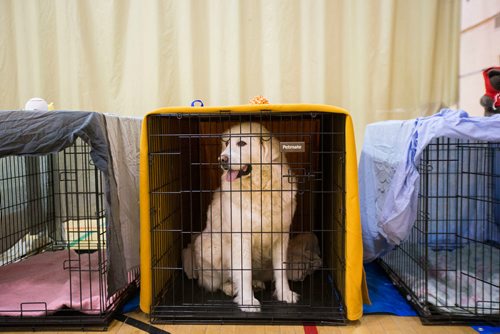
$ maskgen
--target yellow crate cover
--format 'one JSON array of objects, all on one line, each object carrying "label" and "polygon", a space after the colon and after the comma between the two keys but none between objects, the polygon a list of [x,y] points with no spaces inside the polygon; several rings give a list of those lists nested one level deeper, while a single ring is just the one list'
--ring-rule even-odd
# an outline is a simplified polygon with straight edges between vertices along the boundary
[{"label": "yellow crate cover", "polygon": [[368,295],[362,261],[363,257],[362,236],[359,205],[357,163],[356,148],[352,120],[347,110],[334,106],[310,104],[250,104],[248,105],[199,107],[170,107],[154,110],[145,116],[142,126],[140,161],[140,222],[141,226],[140,247],[140,266],[141,278],[140,307],[143,312],[150,313],[152,300],[152,278],[151,255],[150,210],[149,170],[147,120],[148,116],[160,114],[195,113],[217,113],[222,110],[234,113],[260,113],[263,109],[267,112],[319,112],[344,114],[346,118],[345,125],[345,155],[346,159],[345,168],[345,200],[346,206],[345,227],[345,294],[343,298],[346,308],[346,315],[348,320],[359,320],[363,313],[363,303],[370,303]]}]

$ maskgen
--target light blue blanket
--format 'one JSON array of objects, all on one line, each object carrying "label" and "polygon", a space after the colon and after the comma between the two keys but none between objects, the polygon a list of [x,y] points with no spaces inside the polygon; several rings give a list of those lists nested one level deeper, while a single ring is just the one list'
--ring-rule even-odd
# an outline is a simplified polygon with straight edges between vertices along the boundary
[{"label": "light blue blanket", "polygon": [[[389,121],[370,124],[366,130],[364,144],[359,165],[359,182],[364,250],[364,261],[370,261],[383,255],[407,238],[416,219],[420,176],[417,167],[423,151],[434,138],[445,137],[457,139],[477,140],[500,143],[500,114],[489,117],[469,117],[465,111],[444,109],[432,116],[403,121]],[[494,158],[496,165],[494,173],[499,174],[500,159],[497,153]],[[498,183],[495,187],[495,196],[499,196]]]}]

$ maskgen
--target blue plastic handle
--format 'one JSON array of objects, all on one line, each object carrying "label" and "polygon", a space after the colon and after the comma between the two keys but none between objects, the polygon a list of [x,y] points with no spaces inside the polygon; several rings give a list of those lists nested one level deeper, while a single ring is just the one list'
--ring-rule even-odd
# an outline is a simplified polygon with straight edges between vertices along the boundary
[{"label": "blue plastic handle", "polygon": [[196,106],[196,102],[197,103],[201,104],[198,106],[204,107],[204,104],[202,100],[197,99],[197,100],[192,101],[191,106],[191,107],[195,107]]}]

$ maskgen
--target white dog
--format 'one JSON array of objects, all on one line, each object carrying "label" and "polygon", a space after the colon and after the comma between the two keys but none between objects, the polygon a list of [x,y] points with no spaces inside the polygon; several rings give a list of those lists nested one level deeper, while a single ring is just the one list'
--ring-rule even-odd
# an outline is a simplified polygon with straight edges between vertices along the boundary
[{"label": "white dog", "polygon": [[286,270],[286,257],[289,240],[289,232],[296,206],[296,183],[284,155],[280,151],[280,143],[276,138],[272,138],[266,128],[258,123],[243,123],[232,127],[223,134],[222,149],[219,161],[223,170],[220,188],[216,190],[208,210],[206,227],[194,241],[194,266],[197,270],[200,285],[211,291],[222,290],[230,296],[234,296],[234,300],[242,311],[251,312],[260,312],[260,304],[254,295],[253,287],[265,287],[258,277],[273,277],[275,284],[275,296],[279,301],[294,303],[298,301],[299,295],[290,289]]}]

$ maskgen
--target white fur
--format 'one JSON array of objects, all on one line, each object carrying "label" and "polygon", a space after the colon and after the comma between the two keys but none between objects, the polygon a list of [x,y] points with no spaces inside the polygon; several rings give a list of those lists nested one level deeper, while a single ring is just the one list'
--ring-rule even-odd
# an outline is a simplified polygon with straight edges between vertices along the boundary
[{"label": "white fur", "polygon": [[[231,128],[223,134],[222,151],[221,155],[229,156],[229,165],[231,169],[240,169],[249,164],[253,167],[251,174],[232,181],[227,177],[228,171],[224,171],[221,178],[221,187],[216,190],[208,210],[206,227],[194,242],[194,258],[200,285],[211,291],[222,290],[229,295],[234,296],[234,300],[242,311],[253,312],[260,312],[260,302],[255,298],[253,288],[262,288],[263,284],[258,277],[273,276],[275,284],[275,297],[280,301],[291,303],[297,302],[299,295],[290,290],[289,283],[286,274],[286,257],[289,240],[290,227],[296,207],[296,184],[284,155],[280,151],[279,141],[275,138],[270,137],[268,130],[259,123],[242,123]],[[239,146],[238,141],[243,141],[247,145]],[[273,268],[270,276],[269,268]]]}]

